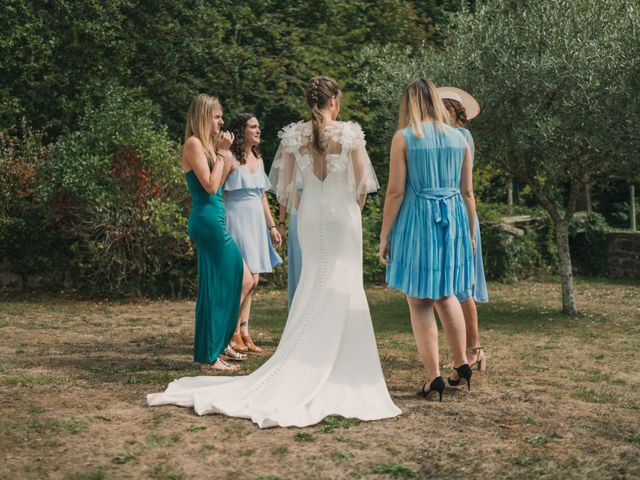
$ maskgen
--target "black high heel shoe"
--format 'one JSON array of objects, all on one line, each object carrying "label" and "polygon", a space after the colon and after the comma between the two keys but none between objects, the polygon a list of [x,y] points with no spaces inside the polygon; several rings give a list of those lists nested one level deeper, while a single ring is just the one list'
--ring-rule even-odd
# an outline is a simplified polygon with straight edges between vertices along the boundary
[{"label": "black high heel shoe", "polygon": [[429,385],[429,389],[425,391],[426,383],[424,385],[421,389],[416,392],[418,397],[426,399],[428,395],[432,392],[438,392],[439,396],[439,401],[441,402],[445,388],[445,384],[443,379],[441,376],[437,376]]},{"label": "black high heel shoe", "polygon": [[469,390],[470,390],[471,386],[471,382],[472,370],[469,365],[470,364],[465,363],[459,367],[454,367],[458,375],[459,379],[454,379],[449,376],[447,380],[450,386],[456,386],[460,385],[462,379],[465,379]]}]

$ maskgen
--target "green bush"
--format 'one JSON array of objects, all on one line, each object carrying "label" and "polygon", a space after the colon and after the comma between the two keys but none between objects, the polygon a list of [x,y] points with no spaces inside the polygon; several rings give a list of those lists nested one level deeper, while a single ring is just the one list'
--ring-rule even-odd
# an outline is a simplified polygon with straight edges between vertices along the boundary
[{"label": "green bush", "polygon": [[[611,215],[612,225],[619,228],[630,228],[631,222],[631,214],[630,201],[618,202],[613,203]],[[640,198],[636,198],[636,224],[640,224]]]},{"label": "green bush", "polygon": [[11,272],[23,277],[48,271],[65,255],[56,238],[56,229],[47,216],[48,209],[38,191],[41,184],[40,174],[47,169],[49,162],[51,146],[44,144],[41,132],[31,130],[27,125],[22,124],[23,135],[19,137],[8,131],[0,132],[0,215],[0,260],[5,259]]},{"label": "green bush", "polygon": [[485,273],[487,280],[514,281],[531,276],[542,264],[542,258],[537,247],[535,235],[532,235],[529,229],[520,229],[501,223],[482,223],[481,228],[483,255]]},{"label": "green bush", "polygon": [[570,224],[569,237],[572,266],[576,275],[601,275],[605,274],[606,264],[606,257],[607,237],[609,228],[603,215],[595,212],[578,212]]},{"label": "green bush", "polygon": [[133,92],[122,89],[110,89],[103,104],[87,110],[78,131],[62,136],[54,147],[46,169],[47,181],[42,183],[42,198],[52,206],[51,215],[56,219],[61,240],[67,243],[70,252],[69,267],[80,290],[96,294],[118,295],[131,294],[180,294],[191,290],[196,277],[192,259],[193,253],[187,237],[187,218],[189,203],[179,165],[178,145],[169,140],[165,127],[158,124],[159,112],[155,105]]},{"label": "green bush", "polygon": [[365,282],[382,283],[385,281],[385,271],[384,266],[380,263],[378,255],[379,241],[379,237],[382,223],[383,203],[383,196],[378,194],[367,199],[362,215],[363,241],[363,273]]}]

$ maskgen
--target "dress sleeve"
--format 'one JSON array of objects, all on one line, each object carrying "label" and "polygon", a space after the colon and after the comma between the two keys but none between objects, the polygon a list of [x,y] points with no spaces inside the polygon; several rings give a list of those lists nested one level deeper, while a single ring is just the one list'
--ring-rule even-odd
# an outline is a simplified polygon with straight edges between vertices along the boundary
[{"label": "dress sleeve", "polygon": [[271,191],[275,193],[279,203],[287,206],[289,211],[293,208],[297,208],[299,201],[299,195],[296,187],[297,167],[295,159],[295,152],[299,149],[300,135],[297,124],[293,124],[284,128],[278,135],[281,141],[275,155],[269,175],[269,180],[271,184]]},{"label": "dress sleeve", "polygon": [[348,163],[350,183],[355,193],[356,197],[370,193],[376,192],[380,187],[371,162],[365,147],[366,143],[363,131],[359,125],[350,121],[347,125],[343,134],[343,146],[349,153],[349,159]]}]

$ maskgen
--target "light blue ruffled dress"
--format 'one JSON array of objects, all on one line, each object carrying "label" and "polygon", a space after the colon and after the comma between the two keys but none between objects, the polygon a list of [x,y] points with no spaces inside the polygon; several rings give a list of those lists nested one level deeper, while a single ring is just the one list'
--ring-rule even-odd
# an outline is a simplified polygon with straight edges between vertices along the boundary
[{"label": "light blue ruffled dress", "polygon": [[226,216],[226,225],[229,233],[235,241],[239,248],[245,263],[252,273],[267,273],[272,272],[273,268],[283,262],[274,248],[270,238],[262,204],[262,194],[272,186],[262,167],[254,173],[239,165],[228,175],[223,187]]},{"label": "light blue ruffled dress", "polygon": [[[471,290],[455,294],[461,303],[471,298],[477,303],[485,303],[489,301],[482,254],[482,246],[480,228],[478,216],[476,214],[475,225],[475,234],[476,248],[474,260],[474,284]],[[470,149],[473,162],[473,148],[474,142],[470,131],[464,128],[458,128],[465,138]]]},{"label": "light blue ruffled dress", "polygon": [[411,128],[404,129],[402,133],[407,147],[407,176],[405,194],[399,213],[390,234],[390,263],[387,267],[386,276],[388,286],[400,290],[408,296],[419,298],[438,299],[471,289],[473,284],[473,256],[467,212],[459,188],[462,168],[467,144],[462,134],[455,129],[445,125],[441,131],[433,124],[425,122],[422,126],[423,137],[415,137]]}]

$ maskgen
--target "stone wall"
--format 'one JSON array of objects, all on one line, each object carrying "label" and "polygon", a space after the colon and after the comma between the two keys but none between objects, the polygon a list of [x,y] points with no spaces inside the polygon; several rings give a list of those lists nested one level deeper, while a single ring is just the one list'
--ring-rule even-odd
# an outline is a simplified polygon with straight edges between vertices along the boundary
[{"label": "stone wall", "polygon": [[634,233],[611,233],[608,235],[607,254],[607,275],[611,278],[618,278],[635,279],[640,280],[640,232]]}]

